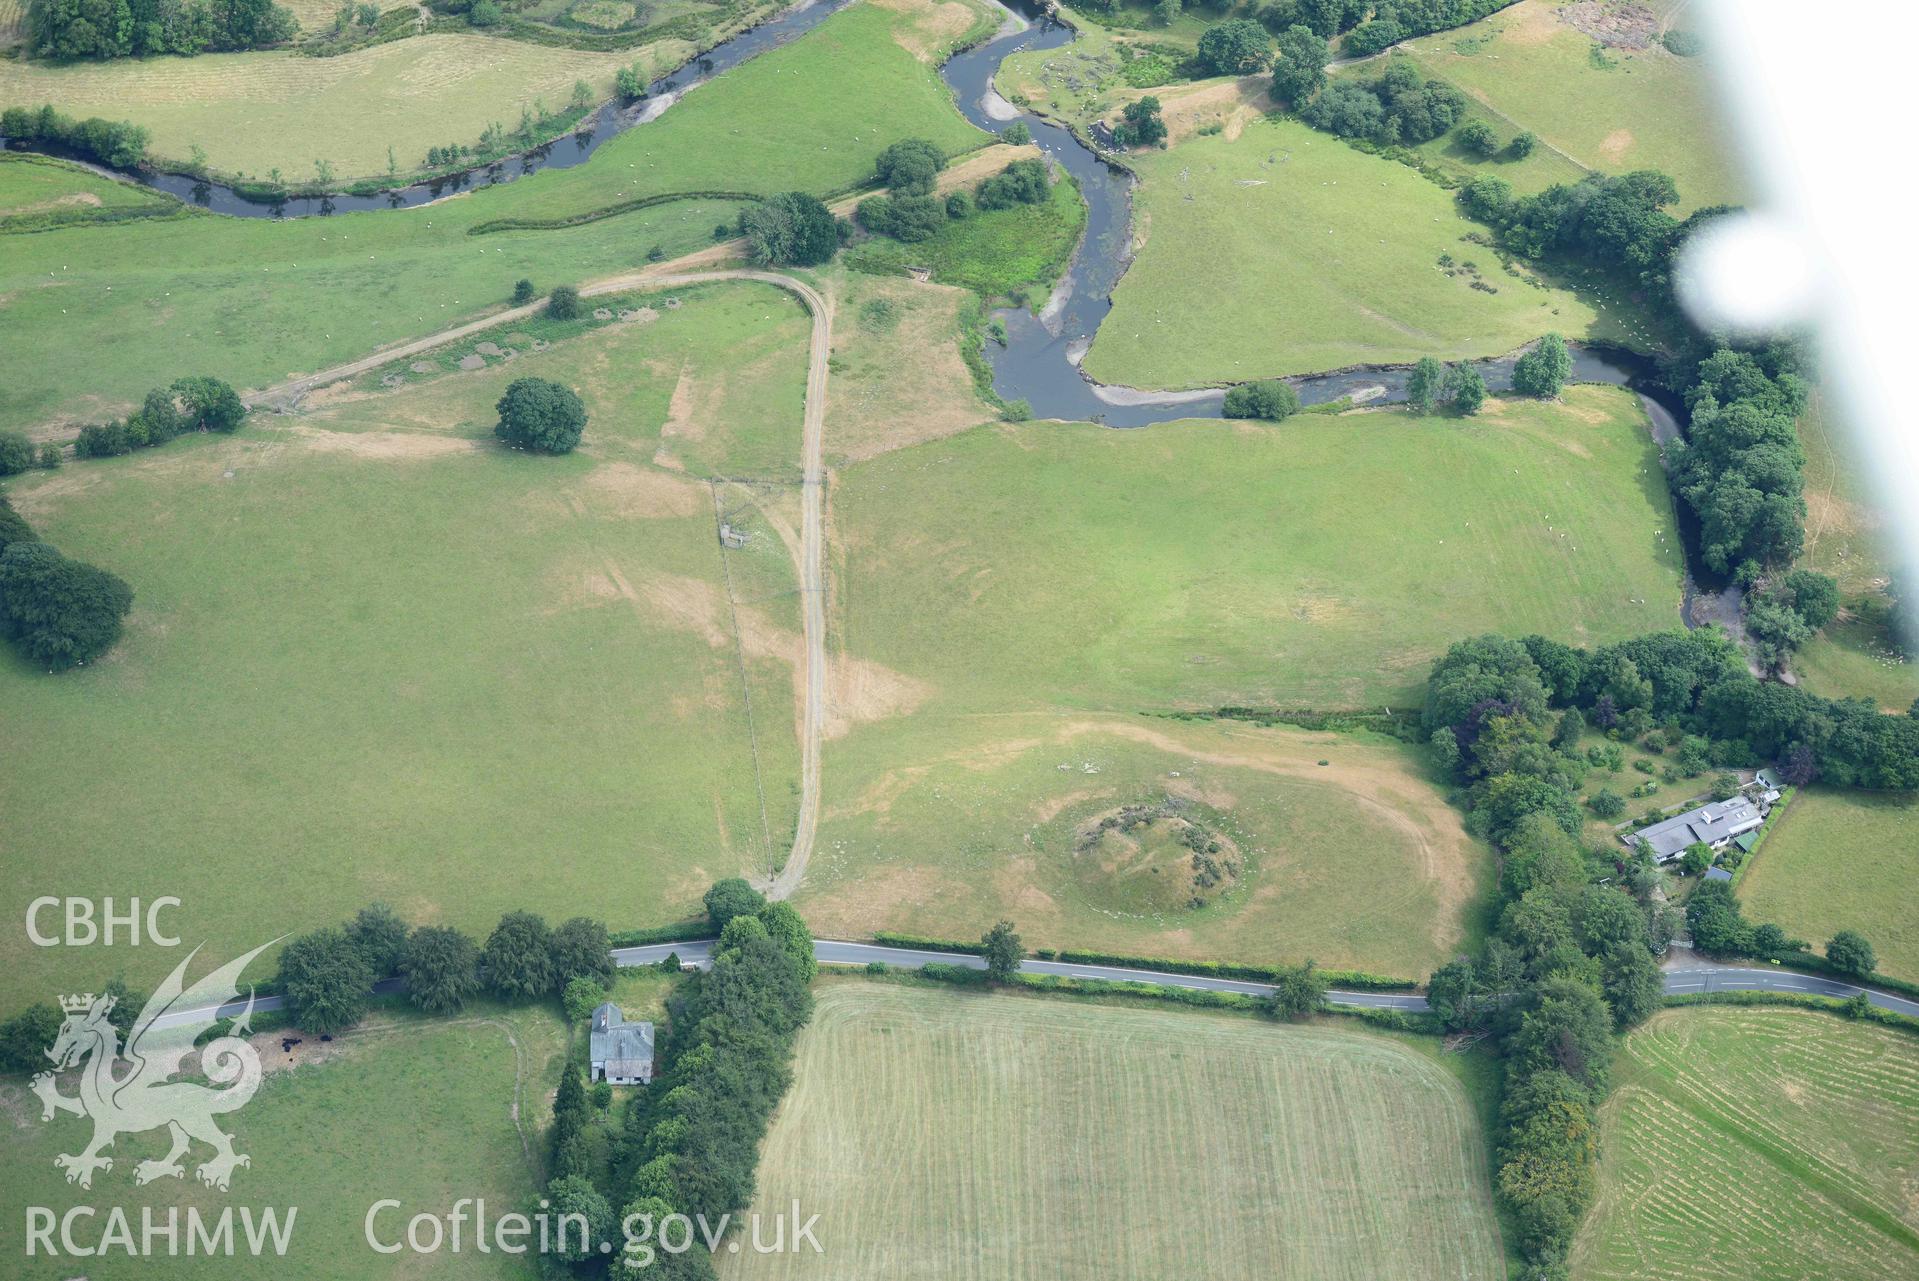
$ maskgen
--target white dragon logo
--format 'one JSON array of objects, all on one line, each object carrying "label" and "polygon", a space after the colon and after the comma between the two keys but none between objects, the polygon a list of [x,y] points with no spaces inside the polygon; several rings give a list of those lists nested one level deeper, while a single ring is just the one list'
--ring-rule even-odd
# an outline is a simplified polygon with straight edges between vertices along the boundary
[{"label": "white dragon logo", "polygon": [[[255,1093],[263,1076],[258,1054],[245,1039],[254,1002],[251,990],[229,1033],[210,1042],[199,1051],[200,1072],[218,1089],[176,1077],[199,1036],[216,1025],[219,1007],[238,998],[239,975],[271,942],[223,965],[183,991],[183,976],[198,948],[179,964],[146,1003],[128,1036],[123,1059],[117,1031],[107,1018],[116,1000],[111,996],[62,997],[67,1018],[48,1056],[56,1068],[33,1077],[32,1088],[42,1101],[44,1122],[63,1111],[89,1117],[95,1126],[92,1140],[81,1153],[54,1157],[69,1183],[89,1188],[95,1170],[112,1170],[113,1160],[100,1154],[121,1135],[168,1127],[173,1147],[162,1159],[140,1161],[135,1172],[136,1184],[185,1175],[182,1160],[195,1139],[212,1147],[216,1154],[195,1170],[200,1181],[224,1192],[236,1167],[250,1165],[250,1158],[234,1151],[231,1137],[215,1126],[214,1117],[243,1107]],[[55,1072],[79,1066],[84,1059],[77,1098],[58,1094]]]}]

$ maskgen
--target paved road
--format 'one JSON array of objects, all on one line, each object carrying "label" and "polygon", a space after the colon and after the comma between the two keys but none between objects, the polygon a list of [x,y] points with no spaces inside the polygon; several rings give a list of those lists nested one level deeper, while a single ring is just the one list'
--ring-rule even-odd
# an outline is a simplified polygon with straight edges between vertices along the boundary
[{"label": "paved road", "polygon": [[[1862,989],[1833,979],[1782,971],[1701,962],[1665,972],[1665,991],[1672,996],[1738,990],[1795,992],[1843,999],[1858,994]],[[1102,965],[1027,960],[1022,966],[1023,972],[1122,982],[1147,982],[1171,987],[1261,995],[1272,992],[1270,984]],[[815,941],[815,955],[823,965],[862,966],[876,961],[903,968],[917,968],[932,962],[974,969],[985,969],[985,960],[972,954],[923,951],[876,944],[822,939]],[[706,940],[614,949],[615,960],[621,967],[651,966],[674,954],[684,963],[705,968],[711,964],[713,941]],[[1336,991],[1326,993],[1329,1004],[1419,1012],[1428,1008],[1424,997],[1415,994]],[[1919,1018],[1919,1002],[1873,989],[1867,992],[1873,1006]],[[266,995],[255,1000],[254,1009],[263,1013],[284,1008],[284,998]],[[170,1025],[204,1015],[204,1010],[183,1010],[161,1018],[159,1025]],[[219,1008],[219,1015],[236,1015],[245,1003],[237,1000]],[[388,979],[375,986],[377,992],[399,991],[399,981]]]},{"label": "paved road", "polygon": [[[1696,967],[1667,970],[1664,976],[1664,990],[1669,995],[1692,995],[1720,991],[1744,990],[1792,992],[1845,999],[1862,992],[1861,987],[1826,977],[1800,974],[1784,970],[1703,964]],[[1869,1001],[1878,1008],[1919,1018],[1919,1002],[1877,990],[1868,990]]]}]

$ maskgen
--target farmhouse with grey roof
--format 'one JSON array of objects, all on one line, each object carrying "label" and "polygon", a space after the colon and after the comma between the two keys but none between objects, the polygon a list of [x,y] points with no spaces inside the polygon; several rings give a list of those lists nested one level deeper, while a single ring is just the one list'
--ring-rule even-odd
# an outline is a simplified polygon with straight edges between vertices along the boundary
[{"label": "farmhouse with grey roof", "polygon": [[603,1079],[613,1084],[647,1084],[653,1076],[654,1045],[654,1025],[650,1022],[626,1022],[618,1005],[608,1002],[597,1007],[592,1014],[589,1041],[590,1080],[597,1082]]},{"label": "farmhouse with grey roof", "polygon": [[1690,845],[1700,843],[1720,852],[1742,834],[1756,830],[1764,824],[1765,813],[1753,800],[1742,795],[1720,802],[1714,802],[1638,830],[1621,838],[1629,849],[1642,842],[1650,846],[1657,860],[1662,863],[1678,859]]}]

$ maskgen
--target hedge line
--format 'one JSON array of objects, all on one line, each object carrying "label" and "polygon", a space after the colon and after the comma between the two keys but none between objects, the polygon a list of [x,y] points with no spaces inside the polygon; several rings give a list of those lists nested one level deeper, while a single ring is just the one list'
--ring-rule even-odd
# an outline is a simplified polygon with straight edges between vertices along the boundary
[{"label": "hedge line", "polygon": [[557,218],[505,218],[492,220],[471,226],[466,234],[475,236],[504,231],[564,229],[588,224],[642,209],[679,200],[706,199],[741,201],[757,201],[763,198],[760,194],[735,191],[713,190],[694,190],[681,192],[659,193]]},{"label": "hedge line", "polygon": [[619,949],[667,943],[702,941],[712,938],[714,933],[710,919],[703,917],[662,926],[609,932],[609,946],[615,949]]},{"label": "hedge line", "polygon": [[[1262,999],[1248,994],[1198,989],[1152,983],[1079,978],[1068,976],[1016,973],[1010,984],[1032,991],[1082,996],[1117,997],[1205,1008],[1259,1011]],[[1380,1008],[1325,1005],[1319,1013],[1355,1019],[1391,1031],[1438,1033],[1439,1025],[1435,1016]],[[989,977],[984,970],[933,962],[915,971],[923,978],[956,986],[977,987],[988,985]]]},{"label": "hedge line", "polygon": [[[1031,959],[1079,964],[1105,965],[1256,982],[1275,982],[1288,967],[1158,958],[1085,950],[1039,948],[1028,954]],[[873,935],[875,943],[918,950],[977,955],[982,951],[980,943],[880,931]],[[1335,986],[1364,990],[1409,991],[1420,986],[1416,980],[1351,971],[1323,970],[1318,972]]]},{"label": "hedge line", "polygon": [[[1202,976],[1261,982],[1275,982],[1289,967],[1143,957],[1073,949],[1038,949],[1038,959],[1084,964],[1112,965]],[[1418,980],[1355,971],[1323,970],[1318,971],[1330,984],[1344,988],[1385,991],[1410,991],[1419,987]]]},{"label": "hedge line", "polygon": [[882,945],[920,950],[979,955],[983,949],[979,941],[967,942],[934,938],[887,931],[876,931],[873,936],[874,941]]}]

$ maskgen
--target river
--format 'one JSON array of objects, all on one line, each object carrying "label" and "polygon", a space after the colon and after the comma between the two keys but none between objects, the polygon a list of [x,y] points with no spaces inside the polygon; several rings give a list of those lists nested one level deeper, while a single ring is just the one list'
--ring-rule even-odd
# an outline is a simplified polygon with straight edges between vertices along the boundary
[{"label": "river", "polygon": [[[1087,207],[1086,229],[1063,278],[1039,314],[1016,307],[997,312],[1008,341],[987,344],[995,390],[1007,401],[1027,401],[1036,417],[1136,427],[1184,418],[1220,417],[1224,389],[1171,392],[1105,386],[1082,376],[1078,365],[1112,306],[1110,297],[1131,261],[1131,172],[1099,156],[1066,128],[1011,106],[993,90],[993,79],[1003,58],[1017,52],[1063,47],[1077,37],[1074,28],[1046,17],[1041,6],[1020,0],[996,36],[948,59],[940,70],[967,121],[1000,135],[1015,121],[1024,122],[1038,148],[1076,180]],[[764,52],[808,33],[854,0],[807,0],[708,51],[649,86],[645,99],[626,107],[604,106],[579,131],[529,152],[450,177],[369,195],[340,194],[260,202],[229,186],[178,174],[142,172],[135,179],[215,213],[233,217],[292,218],[415,207],[471,188],[511,181],[528,173],[584,164],[607,139],[657,119],[685,94]],[[1650,361],[1627,352],[1573,345],[1575,380],[1628,386],[1641,393],[1662,446],[1679,434],[1682,409],[1659,383]],[[1348,399],[1363,403],[1403,401],[1410,368],[1379,366],[1288,378],[1306,406]],[[1509,390],[1514,359],[1510,356],[1475,362],[1493,391]]]},{"label": "river", "polygon": [[[689,91],[764,52],[805,35],[854,0],[803,0],[797,5],[695,57],[675,71],[650,83],[642,100],[624,107],[608,104],[587,118],[575,132],[523,153],[439,179],[366,195],[343,194],[260,201],[230,186],[176,173],[106,171],[171,194],[186,202],[226,216],[281,219],[416,207],[473,188],[503,183],[541,170],[566,168],[585,163],[603,143],[625,130],[654,121]],[[64,154],[57,148],[29,147],[1,138],[10,147]]]}]

